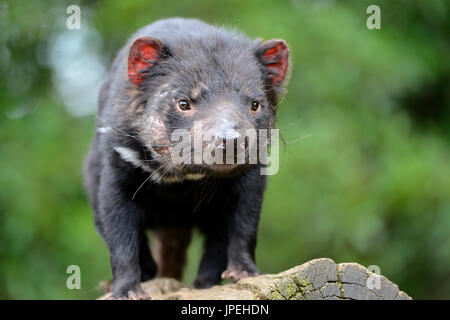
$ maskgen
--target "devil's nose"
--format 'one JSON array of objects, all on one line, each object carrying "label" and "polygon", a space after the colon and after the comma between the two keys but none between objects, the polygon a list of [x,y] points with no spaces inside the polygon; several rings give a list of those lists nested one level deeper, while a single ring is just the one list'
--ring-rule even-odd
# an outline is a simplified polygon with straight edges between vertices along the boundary
[{"label": "devil's nose", "polygon": [[215,138],[218,140],[224,140],[222,141],[230,140],[234,140],[240,137],[240,133],[237,131],[238,127],[236,122],[228,117],[216,121],[212,127],[214,128],[215,134]]},{"label": "devil's nose", "polygon": [[229,143],[234,143],[241,136],[239,132],[234,129],[228,129],[220,131],[217,135],[216,134],[215,141],[220,143],[217,147],[225,149],[228,142]]},{"label": "devil's nose", "polygon": [[236,129],[230,128],[226,129],[224,129],[220,131],[218,135],[216,136],[218,140],[219,139],[225,141],[229,140],[233,140],[237,139],[241,136],[239,132]]}]

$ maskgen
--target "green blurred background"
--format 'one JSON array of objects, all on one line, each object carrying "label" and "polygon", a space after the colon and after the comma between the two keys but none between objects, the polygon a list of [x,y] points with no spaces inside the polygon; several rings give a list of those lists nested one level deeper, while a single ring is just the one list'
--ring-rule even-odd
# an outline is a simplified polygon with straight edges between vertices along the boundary
[{"label": "green blurred background", "polygon": [[[196,17],[212,23],[236,27],[254,38],[285,38],[290,45],[294,67],[287,95],[280,107],[278,126],[287,143],[281,155],[279,174],[270,177],[263,208],[257,251],[257,264],[263,273],[275,273],[318,257],[329,257],[338,262],[354,261],[366,265],[379,265],[382,273],[415,298],[450,298],[450,126],[449,1],[432,0],[422,1],[208,1],[204,0],[190,1],[14,1],[0,2],[0,299],[91,299],[99,295],[98,282],[111,278],[107,249],[94,228],[92,213],[82,187],[82,162],[94,130],[95,101],[98,88],[116,52],[137,29],[157,19],[176,16]],[[201,251],[201,239],[197,234],[190,249],[185,281],[192,284]],[[66,289],[66,267],[73,264],[81,266],[81,290]],[[66,29],[66,7],[77,3],[81,9],[81,30]],[[372,3],[381,7],[381,30],[368,30],[366,9]]]}]

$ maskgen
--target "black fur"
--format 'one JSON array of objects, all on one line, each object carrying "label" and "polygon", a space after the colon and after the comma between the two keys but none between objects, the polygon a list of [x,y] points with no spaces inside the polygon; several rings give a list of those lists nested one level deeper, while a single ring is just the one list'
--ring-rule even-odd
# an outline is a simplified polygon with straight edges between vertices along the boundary
[{"label": "black fur", "polygon": [[[197,288],[206,288],[219,283],[223,271],[231,272],[237,278],[258,273],[254,257],[259,217],[266,177],[260,174],[260,165],[242,165],[223,175],[201,165],[186,166],[181,171],[165,163],[167,158],[158,156],[158,148],[174,128],[191,128],[194,120],[210,121],[215,118],[226,117],[228,113],[218,113],[213,107],[224,100],[235,105],[240,122],[255,128],[273,128],[277,99],[282,89],[282,85],[272,86],[268,78],[270,74],[258,60],[260,41],[251,41],[236,32],[214,27],[192,19],[170,19],[156,22],[138,31],[119,53],[100,92],[97,128],[111,128],[96,133],[85,163],[85,183],[95,215],[95,222],[110,251],[114,297],[129,297],[131,292],[141,292],[140,282],[153,278],[157,273],[157,265],[152,257],[147,241],[146,230],[159,230],[167,227],[198,228],[205,237],[205,249],[195,283]],[[164,45],[160,60],[145,72],[144,80],[136,87],[126,79],[128,51],[133,41],[140,37],[158,38]],[[124,147],[137,152],[140,160],[152,170],[166,170],[162,179],[149,179],[150,172],[123,159],[114,147]],[[191,95],[192,89],[200,86],[200,94],[193,100],[197,111],[192,117],[184,116],[173,107],[174,101]],[[256,100],[264,107],[258,115],[252,115],[248,110],[249,103]],[[205,177],[199,181],[182,180],[186,173],[204,173]],[[164,126],[155,134],[150,119],[160,118]],[[164,177],[182,177],[180,182],[167,182]],[[167,85],[165,95],[156,96],[163,84]]]}]

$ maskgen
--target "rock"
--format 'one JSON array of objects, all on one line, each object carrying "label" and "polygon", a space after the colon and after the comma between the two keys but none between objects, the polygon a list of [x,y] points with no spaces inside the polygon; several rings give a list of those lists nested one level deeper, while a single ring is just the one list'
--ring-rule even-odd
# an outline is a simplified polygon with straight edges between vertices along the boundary
[{"label": "rock", "polygon": [[[255,277],[242,279],[236,283],[217,286],[207,289],[195,289],[174,279],[164,278],[157,278],[143,283],[141,287],[154,299],[175,300],[349,300],[408,300],[412,299],[407,294],[399,290],[398,286],[383,276],[369,272],[366,268],[356,263],[342,263],[337,265],[333,260],[326,258],[319,258],[277,274],[268,274]],[[106,299],[111,293],[108,293],[98,299]]]}]

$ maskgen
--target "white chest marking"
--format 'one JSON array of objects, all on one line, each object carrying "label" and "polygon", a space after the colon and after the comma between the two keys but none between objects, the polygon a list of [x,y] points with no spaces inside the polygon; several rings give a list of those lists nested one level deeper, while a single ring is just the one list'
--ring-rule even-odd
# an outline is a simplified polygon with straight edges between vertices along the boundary
[{"label": "white chest marking", "polygon": [[139,153],[129,148],[125,147],[114,147],[114,149],[120,156],[123,160],[133,164],[136,168],[140,168],[150,173],[151,173],[151,180],[160,183],[160,182],[167,183],[180,183],[185,180],[189,180],[193,181],[202,179],[206,176],[204,174],[196,173],[189,173],[184,176],[171,176],[161,177],[161,174],[159,172],[152,169],[144,162],[140,158]]},{"label": "white chest marking", "polygon": [[185,175],[185,179],[187,180],[191,180],[195,181],[196,180],[200,180],[204,178],[205,176],[204,174],[198,173],[189,173]]}]

